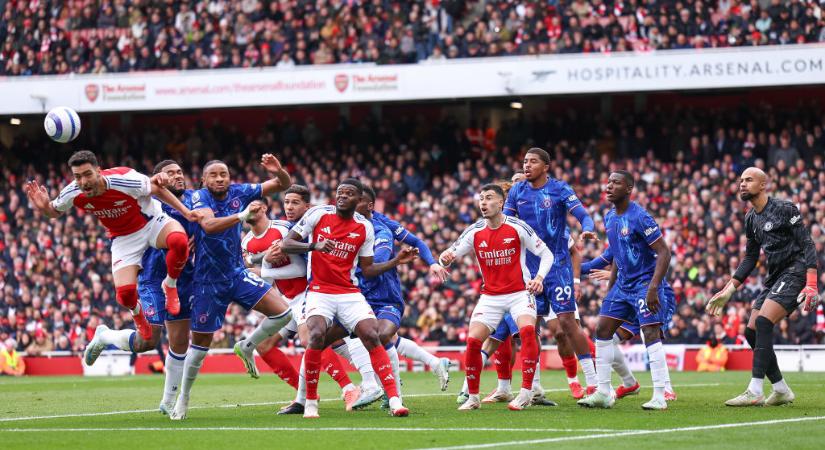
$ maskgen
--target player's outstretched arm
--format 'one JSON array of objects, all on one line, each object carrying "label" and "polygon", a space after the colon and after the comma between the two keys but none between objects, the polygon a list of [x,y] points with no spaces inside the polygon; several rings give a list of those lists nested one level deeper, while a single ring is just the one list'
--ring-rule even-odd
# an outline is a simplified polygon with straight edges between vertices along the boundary
[{"label": "player's outstretched arm", "polygon": [[213,210],[210,208],[200,208],[194,211],[198,216],[198,221],[200,225],[207,234],[214,234],[222,232],[231,227],[246,220],[249,216],[258,212],[262,206],[258,201],[249,205],[240,213],[224,217],[215,217]]},{"label": "player's outstretched arm", "polygon": [[374,262],[374,256],[363,256],[359,257],[359,266],[361,269],[363,275],[367,278],[372,278],[399,266],[413,261],[418,255],[418,249],[408,247],[404,247],[399,252],[394,259],[379,263]]},{"label": "player's outstretched arm", "polygon": [[593,270],[599,270],[603,269],[612,263],[612,256],[607,250],[605,252],[593,259],[582,264],[581,267],[581,275],[585,276],[590,274]]},{"label": "player's outstretched arm", "polygon": [[286,190],[291,184],[291,177],[282,166],[279,160],[274,155],[267,153],[262,156],[261,165],[275,177],[262,183],[261,187],[262,191],[262,196],[268,196],[274,193]]},{"label": "player's outstretched arm", "polygon": [[197,221],[198,217],[188,208],[173,194],[167,188],[170,180],[166,174],[161,172],[155,175],[151,178],[151,194],[161,201],[171,206],[178,211],[191,222]]},{"label": "player's outstretched arm", "polygon": [[281,250],[285,253],[292,254],[303,253],[307,253],[311,251],[320,251],[326,253],[331,252],[334,248],[334,241],[328,240],[317,242],[306,243],[301,241],[303,238],[299,233],[294,230],[290,230],[289,234],[281,242]]},{"label": "player's outstretched arm", "polygon": [[[712,296],[706,307],[707,312],[712,315],[721,316],[723,309],[733,294],[744,282],[756,266],[759,256],[760,248],[759,244],[750,234],[750,232],[746,232],[747,239],[745,255],[740,264],[728,282],[723,289]],[[746,230],[750,230],[750,225],[746,223]]]},{"label": "player's outstretched arm", "polygon": [[32,180],[24,184],[24,190],[30,203],[38,210],[49,218],[56,218],[62,215],[64,213],[56,209],[52,204],[49,197],[47,189],[36,181]]}]

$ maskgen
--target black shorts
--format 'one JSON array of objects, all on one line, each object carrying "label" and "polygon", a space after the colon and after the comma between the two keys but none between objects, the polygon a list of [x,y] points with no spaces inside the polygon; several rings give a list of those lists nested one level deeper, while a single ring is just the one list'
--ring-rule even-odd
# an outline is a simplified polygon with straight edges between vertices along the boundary
[{"label": "black shorts", "polygon": [[787,271],[781,273],[770,283],[766,283],[766,287],[759,295],[753,304],[753,309],[761,309],[763,304],[766,299],[770,299],[778,303],[784,307],[789,315],[798,308],[799,304],[797,300],[798,295],[805,286],[806,282],[806,272]]}]

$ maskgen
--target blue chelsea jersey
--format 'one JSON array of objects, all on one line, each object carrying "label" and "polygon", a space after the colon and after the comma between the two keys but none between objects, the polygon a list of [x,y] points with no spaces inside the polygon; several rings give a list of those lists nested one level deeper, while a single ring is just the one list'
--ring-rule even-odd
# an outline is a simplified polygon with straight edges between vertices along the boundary
[{"label": "blue chelsea jersey", "polygon": [[[212,282],[230,279],[236,271],[245,268],[242,257],[241,242],[242,224],[238,223],[219,233],[208,234],[198,225],[194,233],[195,245],[195,280]],[[231,184],[224,200],[218,200],[205,188],[195,191],[192,196],[192,210],[207,208],[212,210],[216,218],[232,216],[242,211],[253,201],[261,198],[262,193],[261,184]]]},{"label": "blue chelsea jersey", "polygon": [[[365,278],[358,267],[356,273],[361,291],[367,301],[388,304],[402,304],[403,300],[399,276],[396,269],[389,270],[373,278]],[[374,228],[374,263],[380,263],[390,260],[395,256],[393,232],[378,219],[374,215],[371,221]]]},{"label": "blue chelsea jersey", "polygon": [[[141,263],[142,269],[137,280],[139,284],[158,284],[164,280],[167,275],[166,260],[166,250],[149,247],[144,253]],[[180,223],[186,232],[188,237],[192,237],[195,229],[200,227],[197,223],[190,222],[178,211],[172,207],[166,204],[161,202],[163,212]],[[186,265],[185,265],[178,282],[184,284],[191,281],[193,276],[194,268],[192,261],[194,255],[190,255]],[[191,198],[194,191],[186,189],[182,195],[181,202],[188,208],[192,208]]]},{"label": "blue chelsea jersey", "polygon": [[[541,187],[536,189],[527,181],[518,182],[511,187],[504,205],[504,214],[515,216],[528,224],[554,254],[554,265],[569,265],[567,218],[567,213],[583,205],[571,187],[566,182],[549,177],[547,182]],[[537,269],[540,259],[534,255],[527,253],[527,264],[533,274]]]},{"label": "blue chelsea jersey", "polygon": [[617,267],[617,286],[624,290],[633,290],[647,285],[652,278],[655,270],[657,253],[649,246],[662,237],[661,229],[647,211],[635,202],[631,202],[623,215],[617,215],[615,208],[611,209],[605,217],[605,223],[610,252]]}]

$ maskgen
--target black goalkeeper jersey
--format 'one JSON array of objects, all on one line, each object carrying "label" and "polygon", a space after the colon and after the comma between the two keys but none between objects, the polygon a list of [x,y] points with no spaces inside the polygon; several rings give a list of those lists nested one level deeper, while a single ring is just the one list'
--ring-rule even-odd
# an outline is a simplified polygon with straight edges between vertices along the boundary
[{"label": "black goalkeeper jersey", "polygon": [[815,247],[808,230],[805,226],[798,208],[790,202],[769,197],[765,207],[760,213],[752,209],[745,216],[745,229],[747,240],[745,257],[733,277],[743,283],[755,266],[759,258],[760,249],[765,252],[768,275],[767,283],[785,271],[803,273],[808,269],[817,267]]}]

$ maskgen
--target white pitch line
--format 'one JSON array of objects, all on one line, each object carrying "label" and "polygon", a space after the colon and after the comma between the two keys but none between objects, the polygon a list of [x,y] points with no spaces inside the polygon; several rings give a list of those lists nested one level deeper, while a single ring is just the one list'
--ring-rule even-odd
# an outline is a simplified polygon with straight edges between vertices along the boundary
[{"label": "white pitch line", "polygon": [[508,446],[514,446],[543,444],[560,442],[577,441],[634,436],[680,432],[699,431],[767,425],[801,422],[825,420],[825,416],[817,416],[815,417],[806,417],[749,422],[698,426],[652,430],[632,430],[619,432],[582,436],[571,436],[529,440],[509,441],[484,444],[474,444],[457,446],[441,447],[435,447],[417,450],[463,450],[493,448]]},{"label": "white pitch line", "polygon": [[[140,413],[146,413],[157,412],[158,408],[150,409],[85,413],[80,413],[51,415],[22,417],[0,418],[0,423],[7,422],[68,418],[81,417],[91,417]],[[246,403],[236,404],[231,404],[204,406],[193,406],[189,407],[190,410],[195,409],[229,408],[246,407],[284,405],[291,403],[291,401],[279,401],[275,402]],[[429,397],[457,395],[453,393],[431,393],[429,394],[413,394],[403,396],[406,398]],[[698,387],[719,386],[721,383],[702,383],[698,384],[691,384],[677,385],[676,388],[689,387]],[[568,388],[555,388],[553,389],[547,389],[546,392],[567,392]],[[323,402],[336,401],[341,401],[337,398],[329,398],[320,400]],[[645,385],[645,388],[650,387]]]},{"label": "white pitch line", "polygon": [[464,428],[402,427],[321,427],[317,428],[303,427],[183,427],[179,428],[170,426],[171,427],[139,427],[99,428],[24,428],[0,429],[0,433],[5,432],[98,432],[121,431],[125,432],[142,431],[330,431],[411,432],[427,431],[434,432],[465,432],[472,431],[495,432],[615,432],[628,430],[602,429],[527,428],[496,428],[492,427]]}]

